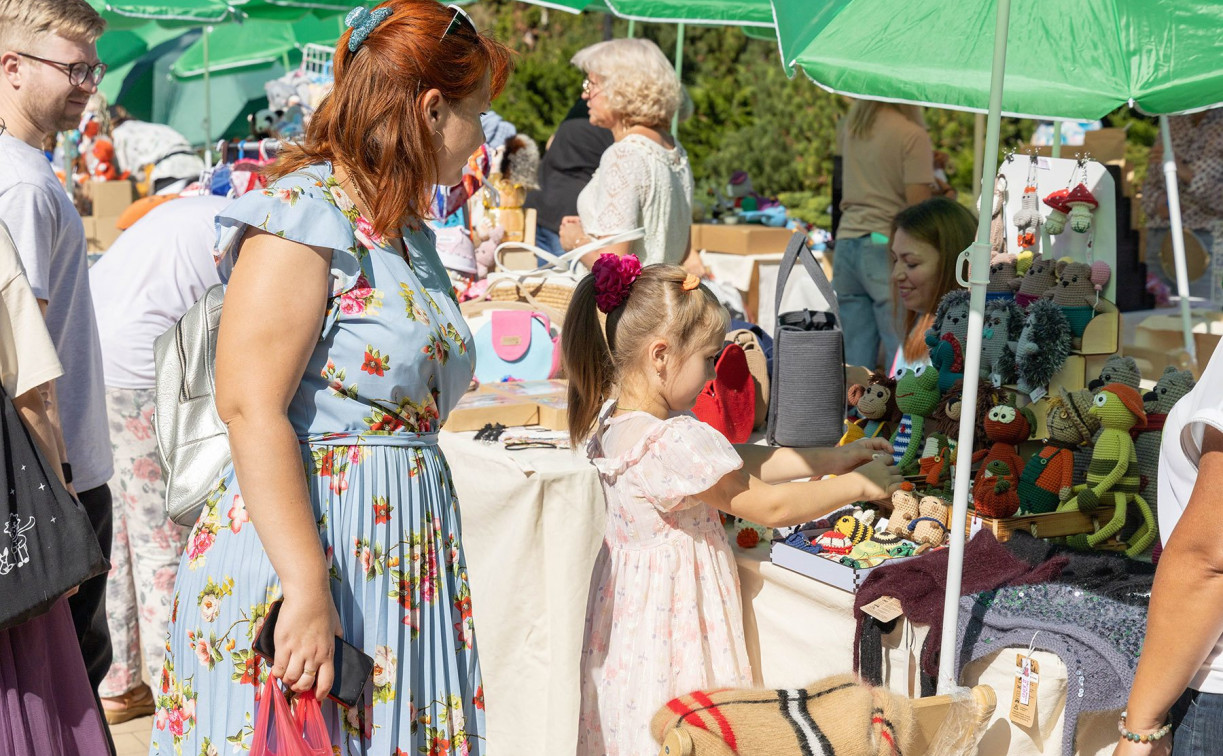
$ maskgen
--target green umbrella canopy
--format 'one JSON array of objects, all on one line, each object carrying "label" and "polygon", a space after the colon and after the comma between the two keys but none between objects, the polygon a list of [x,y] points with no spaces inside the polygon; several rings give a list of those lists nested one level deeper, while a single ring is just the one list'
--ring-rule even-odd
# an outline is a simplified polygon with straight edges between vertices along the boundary
[{"label": "green umbrella canopy", "polygon": [[[314,43],[334,46],[344,27],[342,17],[333,17],[324,19],[309,16],[290,23],[271,21],[250,21],[217,27],[210,33],[209,44],[208,69],[212,72],[240,69],[281,61],[287,56],[297,57],[297,53],[308,43]],[[205,67],[204,45],[202,40],[196,40],[171,67],[171,72],[178,80],[203,76]]]},{"label": "green umbrella canopy", "polygon": [[132,29],[107,30],[99,39],[97,43],[99,58],[108,65],[108,71],[99,89],[109,102],[115,102],[122,88],[125,79],[137,62],[155,47],[184,33],[184,29],[173,29],[146,22]]},{"label": "green umbrella canopy", "polygon": [[723,25],[772,26],[774,21],[772,8],[769,0],[606,0],[607,6],[618,16],[640,21]]},{"label": "green umbrella canopy", "polygon": [[[1017,116],[1093,120],[1130,103],[1149,114],[1166,114],[1223,104],[1223,4],[1213,0],[1080,0],[1068,6],[1063,0],[1025,0],[1017,4],[1010,22],[1002,112]],[[994,43],[995,0],[906,0],[900,13],[894,0],[772,0],[783,63],[789,72],[799,66],[819,85],[837,93],[984,112],[988,106]]]},{"label": "green umbrella canopy", "polygon": [[[281,20],[293,20],[302,18],[305,13],[312,13],[317,16],[343,16],[355,6],[360,0],[228,0],[228,4],[242,16],[252,19]],[[372,8],[376,3],[372,2],[362,3]]]},{"label": "green umbrella canopy", "polygon": [[188,27],[224,23],[234,19],[234,13],[231,7],[221,0],[88,0],[89,4],[107,20],[109,29],[130,29],[151,21],[163,26]]}]

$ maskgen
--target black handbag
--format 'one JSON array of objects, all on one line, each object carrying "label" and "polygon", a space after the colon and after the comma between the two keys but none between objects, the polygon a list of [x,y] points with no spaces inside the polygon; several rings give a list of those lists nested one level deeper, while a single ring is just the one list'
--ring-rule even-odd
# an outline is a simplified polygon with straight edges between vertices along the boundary
[{"label": "black handbag", "polygon": [[7,393],[0,386],[0,446],[4,459],[0,472],[0,491],[8,492],[0,509],[0,597],[0,630],[20,624],[47,611],[66,592],[109,569],[86,512],[59,481],[38,448]]}]

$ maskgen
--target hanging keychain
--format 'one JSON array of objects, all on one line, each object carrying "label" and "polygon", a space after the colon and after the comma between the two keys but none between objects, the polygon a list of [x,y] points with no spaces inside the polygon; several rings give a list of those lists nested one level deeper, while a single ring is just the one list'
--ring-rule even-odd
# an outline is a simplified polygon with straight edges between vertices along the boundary
[{"label": "hanging keychain", "polygon": [[1093,211],[1098,207],[1098,202],[1087,186],[1087,176],[1086,163],[1090,155],[1079,155],[1074,175],[1078,182],[1065,198],[1065,203],[1070,209],[1068,216],[1070,228],[1077,233],[1086,233],[1091,229]]},{"label": "hanging keychain", "polygon": [[1031,154],[1027,178],[1022,197],[1020,210],[1015,213],[1012,222],[1016,229],[1018,245],[1021,251],[1037,251],[1040,227],[1043,221],[1039,208],[1039,197],[1037,191],[1037,155]]}]

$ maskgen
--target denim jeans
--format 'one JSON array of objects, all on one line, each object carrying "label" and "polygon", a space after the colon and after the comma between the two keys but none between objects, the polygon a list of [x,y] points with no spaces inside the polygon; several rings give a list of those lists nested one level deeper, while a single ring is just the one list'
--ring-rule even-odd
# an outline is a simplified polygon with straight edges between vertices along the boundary
[{"label": "denim jeans", "polygon": [[1188,688],[1172,708],[1173,744],[1172,756],[1213,756],[1223,751],[1223,694],[1204,693]]},{"label": "denim jeans", "polygon": [[[1147,231],[1146,262],[1149,274],[1153,274],[1165,282],[1175,298],[1178,294],[1175,269],[1165,270],[1162,264],[1160,253],[1162,244],[1169,233],[1168,229],[1151,229]],[[1213,259],[1203,274],[1198,278],[1189,282],[1189,292],[1191,297],[1204,299],[1210,304],[1212,300]],[[1191,229],[1202,244],[1208,256],[1212,254],[1213,240],[1211,233],[1204,229]],[[1216,307],[1223,302],[1217,292],[1213,303]]]},{"label": "denim jeans", "polygon": [[[537,226],[535,245],[544,250],[552,253],[558,256],[563,255],[565,251],[561,245],[560,239],[557,232],[542,226]],[[540,265],[546,261],[540,260]]]},{"label": "denim jeans", "polygon": [[876,368],[879,363],[879,351],[882,344],[886,361],[890,360],[899,345],[891,296],[891,261],[886,245],[874,243],[868,235],[862,237],[838,239],[835,243],[833,288],[837,296],[845,342],[845,360],[847,364]]}]

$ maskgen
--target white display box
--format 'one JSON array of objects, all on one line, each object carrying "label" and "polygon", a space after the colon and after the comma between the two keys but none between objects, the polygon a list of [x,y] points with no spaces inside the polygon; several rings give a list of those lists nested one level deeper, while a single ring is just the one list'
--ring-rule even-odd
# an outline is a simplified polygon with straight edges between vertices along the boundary
[{"label": "white display box", "polygon": [[[894,564],[910,560],[917,557],[899,557],[886,560],[876,567],[857,569],[789,545],[781,541],[776,541],[771,544],[770,558],[772,563],[847,592],[856,593],[861,584],[872,571],[885,565]],[[812,538],[828,531],[823,529],[800,531],[805,537]]]}]

